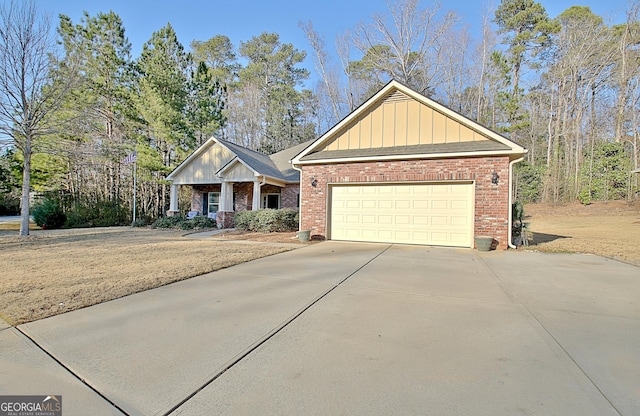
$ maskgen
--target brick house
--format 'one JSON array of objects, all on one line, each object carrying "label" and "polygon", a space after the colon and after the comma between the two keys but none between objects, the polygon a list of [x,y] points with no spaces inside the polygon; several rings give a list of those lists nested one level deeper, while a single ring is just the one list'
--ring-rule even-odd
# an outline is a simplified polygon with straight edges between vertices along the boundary
[{"label": "brick house", "polygon": [[299,172],[294,169],[290,163],[291,158],[308,146],[310,142],[270,155],[266,155],[223,140],[212,137],[195,151],[166,178],[172,182],[169,215],[179,214],[178,201],[178,186],[190,186],[192,190],[190,211],[216,219],[219,226],[225,228],[233,227],[234,212],[264,208],[299,208]]},{"label": "brick house", "polygon": [[294,167],[301,170],[301,184],[300,229],[310,229],[314,237],[338,240],[403,243],[465,247],[474,247],[474,236],[492,236],[502,249],[511,245],[512,168],[515,163],[522,160],[526,150],[517,144],[393,80],[354,111],[291,160]]}]

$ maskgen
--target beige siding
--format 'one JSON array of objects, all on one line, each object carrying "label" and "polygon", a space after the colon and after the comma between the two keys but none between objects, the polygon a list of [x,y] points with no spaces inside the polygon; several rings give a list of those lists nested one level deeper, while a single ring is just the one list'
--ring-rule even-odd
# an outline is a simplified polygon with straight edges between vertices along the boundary
[{"label": "beige siding", "polygon": [[236,161],[232,166],[224,171],[224,175],[225,179],[244,180],[252,180],[255,176],[254,172],[243,164]]},{"label": "beige siding", "polygon": [[397,92],[390,96],[337,133],[334,138],[323,150],[342,150],[429,144],[452,143],[485,140],[490,139],[467,127],[424,104]]},{"label": "beige siding", "polygon": [[186,184],[200,184],[219,183],[220,181],[215,173],[232,159],[234,155],[226,149],[215,143],[201,154],[200,156],[193,159],[191,163],[183,168],[174,178],[173,184],[179,185]]}]

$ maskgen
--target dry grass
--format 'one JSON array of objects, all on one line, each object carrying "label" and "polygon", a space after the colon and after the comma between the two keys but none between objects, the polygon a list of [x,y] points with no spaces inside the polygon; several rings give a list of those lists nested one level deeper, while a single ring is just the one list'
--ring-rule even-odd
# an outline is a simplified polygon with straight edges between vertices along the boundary
[{"label": "dry grass", "polygon": [[117,228],[51,231],[35,233],[25,239],[4,233],[0,238],[0,263],[3,269],[0,281],[0,317],[14,325],[39,319],[106,301],[192,277],[244,262],[286,251],[292,248],[257,244],[244,245],[206,240],[185,239],[182,232],[175,232],[119,227]]},{"label": "dry grass", "polygon": [[[136,229],[126,227],[98,229],[34,231],[27,239],[16,237],[16,224],[3,226],[0,230],[0,316],[13,325],[35,320],[106,301],[291,249],[294,245],[278,246],[259,244],[233,244],[227,240],[244,240],[274,243],[299,243],[294,233],[259,234],[238,231],[225,233],[205,240],[184,239],[184,232]],[[551,252],[575,252],[590,253],[617,259],[640,266],[640,201],[632,205],[620,201],[583,206],[579,204],[555,205],[527,205],[525,209],[534,235],[530,249]]]},{"label": "dry grass", "polygon": [[600,202],[585,206],[578,203],[560,205],[538,204],[526,205],[525,210],[533,236],[531,249],[548,252],[573,252],[594,254],[620,260],[640,267],[640,201],[630,204],[623,201],[613,201],[608,203]]}]

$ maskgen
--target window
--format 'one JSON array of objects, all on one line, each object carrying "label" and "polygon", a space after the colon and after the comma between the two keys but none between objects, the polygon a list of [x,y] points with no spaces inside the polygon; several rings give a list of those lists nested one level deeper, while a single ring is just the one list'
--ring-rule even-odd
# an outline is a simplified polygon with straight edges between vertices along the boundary
[{"label": "window", "polygon": [[208,210],[208,213],[217,213],[219,209],[220,197],[220,192],[209,192],[208,195],[208,202],[207,206]]},{"label": "window", "polygon": [[263,194],[262,197],[262,208],[277,209],[281,208],[280,207],[280,194]]}]

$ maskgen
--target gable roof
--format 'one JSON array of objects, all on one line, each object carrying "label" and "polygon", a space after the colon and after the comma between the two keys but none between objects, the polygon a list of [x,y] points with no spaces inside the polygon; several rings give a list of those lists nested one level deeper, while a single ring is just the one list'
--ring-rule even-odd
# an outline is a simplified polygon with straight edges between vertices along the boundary
[{"label": "gable roof", "polygon": [[291,158],[308,146],[312,141],[304,143],[271,155],[267,155],[244,147],[231,142],[213,137],[211,137],[188,157],[167,176],[167,179],[172,181],[176,180],[180,173],[206,153],[208,149],[217,144],[228,151],[232,156],[223,164],[219,166],[215,170],[216,175],[223,177],[226,172],[230,170],[231,166],[240,163],[245,166],[253,172],[255,176],[263,176],[280,182],[293,183],[299,182],[299,172],[294,169],[290,163]]},{"label": "gable roof", "polygon": [[481,155],[508,155],[514,159],[526,153],[526,149],[495,132],[438,103],[394,80],[390,82],[377,93],[338,123],[295,157],[292,162],[295,165],[416,158],[426,159],[431,158],[478,156]]}]

